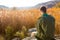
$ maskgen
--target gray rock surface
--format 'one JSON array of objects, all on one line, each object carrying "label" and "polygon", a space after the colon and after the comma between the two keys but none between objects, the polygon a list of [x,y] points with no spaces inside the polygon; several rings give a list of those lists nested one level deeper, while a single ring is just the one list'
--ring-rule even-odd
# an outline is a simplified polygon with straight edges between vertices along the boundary
[{"label": "gray rock surface", "polygon": [[23,39],[21,40],[38,40],[34,37],[28,37]]},{"label": "gray rock surface", "polygon": [[[36,38],[26,37],[28,38],[24,38],[23,40],[38,40]],[[60,38],[55,38],[56,40],[60,40]]]}]

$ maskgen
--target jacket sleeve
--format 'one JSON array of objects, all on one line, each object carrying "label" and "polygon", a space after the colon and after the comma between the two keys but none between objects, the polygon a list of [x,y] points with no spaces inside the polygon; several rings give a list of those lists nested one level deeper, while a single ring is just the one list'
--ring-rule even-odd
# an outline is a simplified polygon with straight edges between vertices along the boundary
[{"label": "jacket sleeve", "polygon": [[35,26],[36,26],[38,33],[41,33],[42,31],[43,35],[45,30],[43,26],[44,26],[43,22],[44,24],[43,18],[39,18],[41,19],[37,19],[39,20],[37,21]]},{"label": "jacket sleeve", "polygon": [[40,21],[41,20],[37,20],[36,25],[35,23],[35,27],[36,27],[38,32],[40,33],[39,25]]}]

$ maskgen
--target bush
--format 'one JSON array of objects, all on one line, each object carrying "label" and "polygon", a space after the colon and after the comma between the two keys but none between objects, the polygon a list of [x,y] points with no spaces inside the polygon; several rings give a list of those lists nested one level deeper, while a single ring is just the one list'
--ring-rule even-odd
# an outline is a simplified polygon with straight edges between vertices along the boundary
[{"label": "bush", "polygon": [[5,29],[5,32],[6,40],[10,40],[12,38],[13,34],[13,28],[11,26],[7,26]]},{"label": "bush", "polygon": [[26,35],[24,36],[28,36],[27,33],[28,35],[28,30],[24,25],[22,28],[22,32]]},{"label": "bush", "polygon": [[17,31],[14,36],[16,36],[20,38],[21,39],[22,39],[28,36],[28,31],[26,27],[24,26],[23,26],[21,31]]},{"label": "bush", "polygon": [[21,39],[23,39],[25,36],[23,32],[20,32],[18,31],[13,35],[20,38]]},{"label": "bush", "polygon": [[0,40],[5,40],[3,36],[1,34],[0,36]]}]

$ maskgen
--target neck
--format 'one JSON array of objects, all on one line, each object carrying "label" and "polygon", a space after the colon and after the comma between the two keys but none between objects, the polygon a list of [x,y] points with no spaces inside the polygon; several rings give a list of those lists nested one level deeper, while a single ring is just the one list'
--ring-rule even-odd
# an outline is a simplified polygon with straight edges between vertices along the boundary
[{"label": "neck", "polygon": [[46,14],[48,12],[42,12]]},{"label": "neck", "polygon": [[44,14],[47,14],[45,11]]}]

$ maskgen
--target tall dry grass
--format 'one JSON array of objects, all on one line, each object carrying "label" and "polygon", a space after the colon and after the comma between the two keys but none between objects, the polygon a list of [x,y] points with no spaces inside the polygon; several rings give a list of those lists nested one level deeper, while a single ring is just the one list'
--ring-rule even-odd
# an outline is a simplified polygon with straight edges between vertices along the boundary
[{"label": "tall dry grass", "polygon": [[[25,27],[30,28],[34,27],[36,21],[41,15],[41,13],[39,9],[35,9],[25,10],[11,9],[0,9],[0,31],[1,33],[5,31],[3,30],[7,27],[6,26],[10,25],[11,26],[15,28],[13,29],[21,29],[22,26],[27,26]],[[52,8],[48,9],[48,12],[47,13],[53,16],[54,16],[56,23],[56,34],[60,34],[60,8]]]}]

